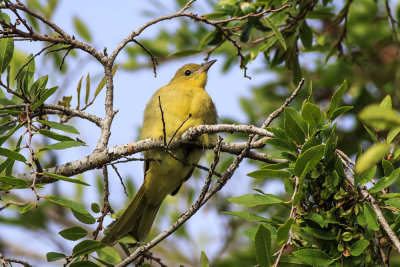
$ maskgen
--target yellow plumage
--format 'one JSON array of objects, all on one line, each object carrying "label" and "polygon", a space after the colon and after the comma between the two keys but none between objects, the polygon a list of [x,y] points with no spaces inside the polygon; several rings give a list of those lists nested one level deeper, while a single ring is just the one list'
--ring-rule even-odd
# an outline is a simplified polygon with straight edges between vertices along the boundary
[{"label": "yellow plumage", "polygon": [[[193,64],[187,64],[180,68],[168,85],[162,87],[156,91],[146,106],[143,123],[141,139],[149,139],[163,140],[163,126],[159,104],[159,97],[164,114],[165,130],[168,142],[177,130],[176,138],[190,127],[206,124],[217,124],[217,115],[215,107],[210,97],[204,89],[207,81],[207,71],[215,61],[210,61],[203,65]],[[162,149],[153,149],[143,153],[145,158],[151,160],[144,163],[145,177],[142,185],[120,218],[111,226],[110,230],[103,239],[103,243],[111,244],[129,233],[138,241],[144,241],[149,232],[155,217],[162,202],[168,194],[175,195],[184,181],[190,178],[193,167],[175,159]],[[202,154],[202,150],[188,145],[170,150],[176,157],[190,164],[198,162]],[[209,143],[209,136],[205,134],[198,138],[204,144]],[[187,118],[188,120],[182,125]]]}]

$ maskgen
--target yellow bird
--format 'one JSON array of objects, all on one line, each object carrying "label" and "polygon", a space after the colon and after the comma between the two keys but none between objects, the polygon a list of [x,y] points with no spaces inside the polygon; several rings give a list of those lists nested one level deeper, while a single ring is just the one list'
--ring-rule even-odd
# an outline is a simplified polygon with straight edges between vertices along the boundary
[{"label": "yellow bird", "polygon": [[[157,90],[145,107],[141,139],[153,139],[163,141],[164,135],[163,129],[165,128],[167,143],[176,132],[175,138],[179,137],[186,130],[191,127],[206,124],[217,124],[217,118],[216,109],[212,100],[205,90],[208,69],[217,61],[213,60],[202,65],[196,64],[186,64],[178,70],[168,85],[164,86]],[[109,231],[102,240],[103,243],[112,244],[129,233],[138,241],[145,241],[162,202],[168,194],[175,195],[185,181],[189,179],[194,169],[190,164],[197,163],[203,153],[202,149],[187,145],[183,145],[170,151],[173,155],[189,164],[184,163],[172,157],[164,149],[154,149],[144,152],[144,158],[148,160],[144,164],[144,182],[119,219],[110,227]],[[203,144],[209,143],[209,137],[206,133],[198,138]],[[163,111],[164,123],[161,116],[160,102]]]}]

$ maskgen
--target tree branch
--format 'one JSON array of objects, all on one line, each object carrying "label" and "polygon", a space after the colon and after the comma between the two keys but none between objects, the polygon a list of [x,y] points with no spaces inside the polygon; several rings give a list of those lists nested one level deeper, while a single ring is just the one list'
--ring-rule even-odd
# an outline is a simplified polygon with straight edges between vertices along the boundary
[{"label": "tree branch", "polygon": [[[55,167],[45,169],[44,172],[54,173],[66,176],[71,176],[82,173],[89,170],[97,169],[106,164],[123,157],[151,149],[164,149],[164,143],[162,142],[149,139],[136,142],[115,146],[99,151],[95,151],[91,154],[83,158]],[[192,140],[191,136],[195,136],[200,135],[203,133],[212,133],[223,132],[225,128],[224,124],[219,130],[218,125],[210,125],[207,127],[202,125],[197,127],[193,127],[189,129],[178,139],[170,144],[171,148],[185,144],[197,145],[202,148],[205,147],[201,144]],[[233,154],[240,154],[247,145],[247,142],[240,142],[238,143],[221,143],[221,151]],[[247,152],[243,155],[248,158],[258,160],[269,163],[287,162],[287,160],[273,159],[269,159],[265,153],[263,153],[252,151],[245,151]],[[29,182],[33,181],[33,173],[23,173],[15,175]],[[51,183],[55,181],[51,177],[41,176],[37,179],[37,183]],[[240,132],[244,130],[243,125],[233,125],[229,127],[229,132]],[[266,145],[262,143],[257,143],[256,146],[252,144],[249,148],[260,148]],[[204,148],[213,149],[217,144],[216,142],[212,142]],[[191,133],[190,137],[184,135],[185,133],[190,131]],[[257,133],[261,130],[255,130],[254,134]],[[251,132],[250,130],[246,129],[245,132]]]},{"label": "tree branch", "polygon": [[[370,203],[375,212],[377,216],[377,218],[381,226],[397,249],[398,253],[400,253],[400,241],[386,220],[376,200],[371,196],[366,188],[363,188],[359,183],[356,187],[357,191]],[[354,172],[352,168],[348,165],[346,160],[342,157],[341,153],[339,153],[335,151],[337,156],[340,158],[343,164],[348,171],[349,172],[345,172],[347,181],[353,186],[353,189],[355,187],[354,180],[353,175],[354,177]]]}]

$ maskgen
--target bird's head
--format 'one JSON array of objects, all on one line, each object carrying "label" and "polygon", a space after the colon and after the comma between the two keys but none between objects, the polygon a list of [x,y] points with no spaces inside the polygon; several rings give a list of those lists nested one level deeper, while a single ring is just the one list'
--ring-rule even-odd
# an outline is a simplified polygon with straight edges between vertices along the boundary
[{"label": "bird's head", "polygon": [[204,88],[206,84],[207,80],[207,73],[209,69],[216,61],[217,60],[211,60],[202,65],[191,63],[185,65],[180,68],[172,79],[170,83],[170,84],[175,83],[186,83],[189,85],[198,86]]}]

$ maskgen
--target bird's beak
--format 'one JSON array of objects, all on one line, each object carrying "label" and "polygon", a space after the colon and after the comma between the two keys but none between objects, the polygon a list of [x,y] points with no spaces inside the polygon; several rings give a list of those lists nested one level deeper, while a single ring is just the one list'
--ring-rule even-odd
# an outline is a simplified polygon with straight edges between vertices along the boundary
[{"label": "bird's beak", "polygon": [[201,67],[198,71],[199,73],[203,72],[207,72],[208,70],[217,60],[212,60],[205,63],[205,64],[201,66]]}]

